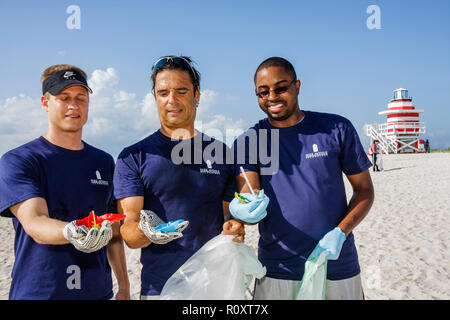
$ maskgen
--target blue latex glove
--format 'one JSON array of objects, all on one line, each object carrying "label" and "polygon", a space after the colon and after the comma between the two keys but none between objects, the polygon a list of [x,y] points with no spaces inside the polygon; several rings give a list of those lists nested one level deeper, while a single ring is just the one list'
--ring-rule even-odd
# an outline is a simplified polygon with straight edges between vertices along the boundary
[{"label": "blue latex glove", "polygon": [[247,203],[243,203],[238,200],[240,199],[234,198],[231,202],[229,208],[231,215],[235,218],[243,221],[249,223],[257,223],[267,215],[266,209],[269,202],[269,198],[265,195],[263,190],[260,190],[258,195],[256,196],[250,193],[241,193],[240,195],[251,201]]},{"label": "blue latex glove", "polygon": [[318,244],[313,251],[310,256],[311,258],[315,258],[319,256],[323,251],[328,251],[326,258],[328,260],[338,260],[343,244],[346,239],[345,235],[340,228],[337,227],[330,231],[320,240]]}]

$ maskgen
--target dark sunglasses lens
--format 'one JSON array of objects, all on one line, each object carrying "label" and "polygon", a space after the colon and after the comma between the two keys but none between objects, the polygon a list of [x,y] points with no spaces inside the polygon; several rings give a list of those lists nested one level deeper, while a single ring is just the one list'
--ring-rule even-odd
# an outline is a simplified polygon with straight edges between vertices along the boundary
[{"label": "dark sunglasses lens", "polygon": [[172,58],[172,61],[174,65],[183,67],[184,68],[188,70],[192,67],[184,60],[185,59],[174,57],[176,58]]},{"label": "dark sunglasses lens", "polygon": [[186,60],[182,58],[178,57],[167,57],[161,59],[153,66],[152,71],[155,71],[160,68],[166,65],[169,61],[174,65],[178,67],[181,67],[189,72],[193,75],[196,80],[197,76],[194,72],[193,68],[190,63]]},{"label": "dark sunglasses lens", "polygon": [[164,58],[160,60],[154,65],[153,70],[156,70],[164,66],[171,61],[173,65],[185,68],[189,70],[191,68],[187,61],[181,58],[177,57],[167,57],[169,58]]},{"label": "dark sunglasses lens", "polygon": [[164,59],[160,59],[153,67],[153,70],[156,70],[162,67],[167,64],[167,63],[169,59],[170,58],[162,58]]},{"label": "dark sunglasses lens", "polygon": [[269,95],[269,91],[267,89],[266,91],[262,91],[257,93],[257,96],[262,99],[267,97]]},{"label": "dark sunglasses lens", "polygon": [[280,94],[285,93],[288,89],[288,87],[286,86],[282,87],[281,87],[274,89],[275,94],[279,95]]}]

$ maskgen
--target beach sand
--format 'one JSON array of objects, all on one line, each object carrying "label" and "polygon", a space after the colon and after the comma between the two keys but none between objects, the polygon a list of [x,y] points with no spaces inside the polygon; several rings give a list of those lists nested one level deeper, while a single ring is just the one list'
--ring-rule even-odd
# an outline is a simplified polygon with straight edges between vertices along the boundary
[{"label": "beach sand", "polygon": [[[365,298],[369,300],[392,299],[450,299],[450,153],[433,153],[431,154],[413,154],[387,155],[383,156],[384,172],[371,172],[375,190],[375,201],[369,214],[354,231],[355,239],[358,251]],[[0,299],[7,299],[10,285],[10,275],[14,260],[13,250],[14,232],[10,218],[0,218],[0,237],[2,244],[0,248]],[[138,299],[140,290],[140,250],[131,250],[126,247],[126,252],[132,299]],[[246,244],[256,250],[259,236],[257,226],[246,226]],[[345,178],[348,200],[351,196],[351,186]],[[117,290],[116,280],[113,288]]]}]

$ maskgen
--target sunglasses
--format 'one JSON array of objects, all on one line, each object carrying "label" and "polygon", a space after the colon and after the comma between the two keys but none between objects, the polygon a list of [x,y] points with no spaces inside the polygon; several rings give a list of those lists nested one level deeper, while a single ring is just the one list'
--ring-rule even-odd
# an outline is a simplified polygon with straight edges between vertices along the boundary
[{"label": "sunglasses", "polygon": [[152,72],[154,72],[160,68],[170,63],[178,67],[181,67],[192,72],[193,75],[195,80],[197,81],[197,75],[192,66],[191,62],[183,57],[177,56],[166,56],[159,59],[154,63],[152,68]]},{"label": "sunglasses", "polygon": [[256,95],[261,99],[267,99],[269,96],[271,91],[272,91],[277,95],[283,94],[283,93],[287,92],[290,87],[298,80],[294,79],[290,84],[286,86],[282,86],[274,89],[264,89],[258,92],[256,92]]}]

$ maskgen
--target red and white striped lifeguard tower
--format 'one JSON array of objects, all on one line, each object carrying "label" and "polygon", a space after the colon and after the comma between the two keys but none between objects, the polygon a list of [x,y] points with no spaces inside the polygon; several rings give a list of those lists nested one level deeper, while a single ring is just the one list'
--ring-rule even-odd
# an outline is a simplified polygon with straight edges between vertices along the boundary
[{"label": "red and white striped lifeguard tower", "polygon": [[419,139],[420,134],[425,134],[425,123],[419,121],[419,114],[425,111],[422,109],[415,109],[412,99],[408,94],[408,90],[404,88],[394,89],[394,97],[388,105],[388,109],[377,113],[382,116],[387,115],[387,122],[382,124],[366,125],[366,134],[374,140],[376,139],[380,141],[381,147],[385,153],[405,153],[424,152],[423,140]]}]

